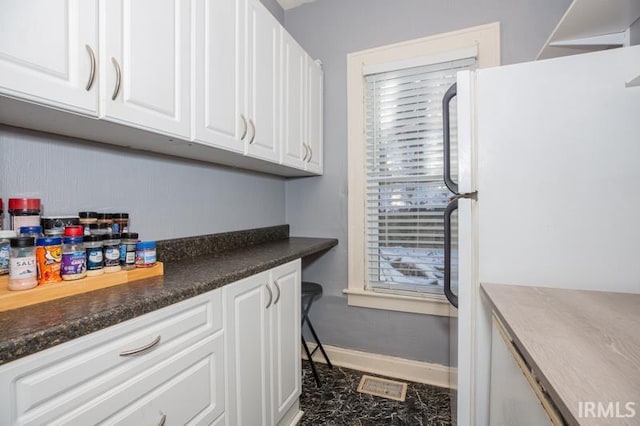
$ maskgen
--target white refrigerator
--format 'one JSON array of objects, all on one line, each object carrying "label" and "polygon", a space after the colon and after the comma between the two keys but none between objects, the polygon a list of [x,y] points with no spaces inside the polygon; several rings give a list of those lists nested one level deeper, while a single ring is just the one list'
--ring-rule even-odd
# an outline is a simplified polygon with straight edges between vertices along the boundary
[{"label": "white refrigerator", "polygon": [[481,298],[480,283],[490,283],[640,293],[640,87],[625,84],[640,76],[640,46],[636,46],[554,59],[459,73],[457,81],[457,151],[458,171],[455,192],[461,194],[457,202],[457,252],[457,281],[447,293],[457,304],[457,425],[489,425],[491,321],[489,308]]}]

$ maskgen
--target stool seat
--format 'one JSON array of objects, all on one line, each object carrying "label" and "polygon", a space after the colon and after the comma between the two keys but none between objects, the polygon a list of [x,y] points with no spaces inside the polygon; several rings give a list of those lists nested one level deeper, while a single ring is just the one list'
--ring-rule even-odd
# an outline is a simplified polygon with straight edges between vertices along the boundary
[{"label": "stool seat", "polygon": [[316,343],[316,346],[313,351],[310,351],[303,335],[302,337],[302,344],[310,364],[317,387],[321,386],[321,382],[314,364],[313,355],[316,350],[320,350],[329,367],[333,367],[313,327],[308,315],[312,304],[315,298],[322,295],[323,291],[322,284],[306,281],[301,281],[301,297],[302,307],[301,311],[302,321],[302,327],[306,324]]},{"label": "stool seat", "polygon": [[321,285],[317,283],[305,281],[302,281],[301,286],[301,291],[303,296],[311,295],[315,296],[318,295],[322,295],[323,291],[323,289]]}]

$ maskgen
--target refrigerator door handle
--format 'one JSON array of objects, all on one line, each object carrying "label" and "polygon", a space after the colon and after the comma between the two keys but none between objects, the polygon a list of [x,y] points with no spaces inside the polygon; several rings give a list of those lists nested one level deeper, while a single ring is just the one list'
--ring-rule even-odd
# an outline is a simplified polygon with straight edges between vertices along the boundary
[{"label": "refrigerator door handle", "polygon": [[442,101],[443,121],[443,128],[444,168],[443,174],[445,183],[448,189],[455,194],[458,194],[458,184],[451,179],[451,160],[450,156],[451,150],[450,123],[450,113],[449,109],[451,101],[457,94],[457,83],[454,83],[447,91],[444,96]]},{"label": "refrigerator door handle", "polygon": [[449,302],[455,307],[458,308],[458,296],[451,290],[451,272],[452,268],[451,259],[451,215],[458,207],[458,198],[454,198],[446,207],[444,213],[444,293]]}]

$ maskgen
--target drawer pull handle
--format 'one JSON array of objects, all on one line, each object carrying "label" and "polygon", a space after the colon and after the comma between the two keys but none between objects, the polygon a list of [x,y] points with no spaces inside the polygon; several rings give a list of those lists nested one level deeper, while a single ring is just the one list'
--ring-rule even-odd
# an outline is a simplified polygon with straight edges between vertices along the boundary
[{"label": "drawer pull handle", "polygon": [[308,162],[310,162],[312,160],[313,156],[313,151],[310,145],[308,143],[307,145],[309,149],[309,157],[307,161]]},{"label": "drawer pull handle", "polygon": [[94,82],[96,67],[96,61],[94,52],[92,48],[87,44],[85,46],[89,55],[90,59],[90,74],[86,87],[86,91],[90,90]]},{"label": "drawer pull handle", "polygon": [[271,303],[273,299],[273,293],[269,285],[267,284],[265,284],[266,287],[268,291],[269,295],[269,300],[265,309],[268,309],[271,305]]},{"label": "drawer pull handle", "polygon": [[278,280],[274,280],[274,284],[276,288],[278,291],[276,298],[276,299],[273,304],[274,305],[276,305],[280,299],[281,291],[280,287],[277,281]]},{"label": "drawer pull handle", "polygon": [[119,65],[116,59],[112,57],[112,62],[114,66],[116,73],[116,80],[114,90],[112,96],[112,100],[116,101],[115,100],[119,94],[121,82],[121,70]]},{"label": "drawer pull handle", "polygon": [[306,162],[307,158],[309,154],[308,148],[306,143],[302,142],[304,143],[302,144],[305,152],[302,161],[305,162]]},{"label": "drawer pull handle", "polygon": [[119,354],[121,356],[129,356],[136,355],[149,350],[159,344],[161,340],[161,336],[157,336],[152,342],[139,348],[124,351]]},{"label": "drawer pull handle", "polygon": [[249,144],[253,144],[254,141],[256,136],[256,128],[254,123],[252,119],[249,119],[249,124],[251,125],[252,131],[252,136],[249,142]]},{"label": "drawer pull handle", "polygon": [[166,414],[163,414],[158,424],[158,426],[164,426],[166,421]]}]

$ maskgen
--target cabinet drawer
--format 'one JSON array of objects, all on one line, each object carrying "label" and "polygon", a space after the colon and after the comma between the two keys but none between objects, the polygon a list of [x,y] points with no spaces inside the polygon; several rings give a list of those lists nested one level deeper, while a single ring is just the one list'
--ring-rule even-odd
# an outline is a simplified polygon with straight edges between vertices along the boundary
[{"label": "cabinet drawer", "polygon": [[[0,423],[23,424],[42,423],[71,411],[98,396],[110,392],[131,377],[156,365],[222,328],[222,314],[221,291],[217,290],[164,308],[8,364],[0,369]],[[159,342],[149,350],[123,357],[121,353],[144,347],[159,338]]]},{"label": "cabinet drawer", "polygon": [[127,425],[159,425],[164,416],[165,425],[182,425],[209,424],[224,412],[223,333],[218,333],[163,361],[109,391],[108,393],[93,400],[60,418],[53,420],[50,424],[78,425],[82,426],[92,424]]}]

